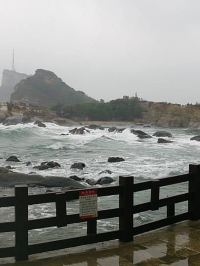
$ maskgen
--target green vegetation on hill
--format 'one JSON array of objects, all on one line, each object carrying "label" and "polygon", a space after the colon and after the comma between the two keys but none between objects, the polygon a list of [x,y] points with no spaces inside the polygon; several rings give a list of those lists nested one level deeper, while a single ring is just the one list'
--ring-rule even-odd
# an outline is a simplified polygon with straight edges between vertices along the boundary
[{"label": "green vegetation on hill", "polygon": [[64,106],[58,105],[53,108],[55,110],[64,117],[73,119],[74,118],[78,118],[83,120],[87,119],[92,120],[96,120],[107,121],[111,120],[115,121],[119,120],[124,121],[132,121],[136,118],[141,118],[142,116],[143,109],[140,105],[139,100],[136,98],[127,98],[129,97],[121,99],[113,100],[107,103],[90,103],[71,105]]},{"label": "green vegetation on hill", "polygon": [[25,80],[21,81],[20,83],[15,86],[15,92],[11,96],[11,101],[16,101],[25,102],[36,105],[40,106],[49,107],[55,106],[57,104],[74,104],[83,103],[98,102],[93,99],[89,97],[82,91],[77,91],[70,87],[66,84],[52,72],[46,70],[38,69],[33,76],[30,77]]}]

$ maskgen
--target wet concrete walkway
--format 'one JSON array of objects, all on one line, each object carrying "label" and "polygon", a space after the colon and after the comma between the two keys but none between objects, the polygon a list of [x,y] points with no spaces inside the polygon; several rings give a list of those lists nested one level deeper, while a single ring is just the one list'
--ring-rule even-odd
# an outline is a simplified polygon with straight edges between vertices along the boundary
[{"label": "wet concrete walkway", "polygon": [[145,266],[169,265],[178,266],[191,266],[200,265],[200,221],[196,222],[188,221],[171,226],[135,237],[134,242],[128,243],[120,243],[117,241],[112,241],[98,244],[75,248],[54,252],[45,253],[41,255],[31,255],[28,262],[10,263],[6,263],[6,260],[0,260],[0,265],[13,266],[48,266],[117,266],[132,266],[130,265]]}]

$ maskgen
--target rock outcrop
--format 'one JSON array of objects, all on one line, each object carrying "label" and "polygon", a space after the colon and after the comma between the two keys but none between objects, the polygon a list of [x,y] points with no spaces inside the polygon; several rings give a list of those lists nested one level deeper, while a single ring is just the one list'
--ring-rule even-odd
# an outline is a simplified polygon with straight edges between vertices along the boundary
[{"label": "rock outcrop", "polygon": [[29,75],[21,73],[18,73],[18,72],[5,69],[3,71],[2,80],[2,84],[0,88],[0,102],[6,102],[10,101],[10,97],[13,92],[14,92],[14,88],[16,84],[17,84],[22,80],[23,80],[30,76]]},{"label": "rock outcrop", "polygon": [[69,130],[70,135],[71,134],[78,135],[82,135],[86,133],[89,133],[91,131],[84,129],[86,128],[82,127],[80,128],[75,128],[71,130]]},{"label": "rock outcrop", "polygon": [[162,138],[158,138],[157,143],[172,143],[174,141],[167,140]]},{"label": "rock outcrop", "polygon": [[85,163],[79,162],[78,163],[74,163],[71,167],[73,169],[75,169],[84,170],[82,169],[86,167]]},{"label": "rock outcrop", "polygon": [[136,130],[132,129],[131,130],[130,132],[135,135],[136,135],[141,139],[145,139],[152,138],[150,135],[140,130]]},{"label": "rock outcrop", "polygon": [[143,109],[144,111],[141,119],[135,120],[136,123],[140,122],[145,124],[148,123],[152,124],[155,126],[178,127],[177,128],[183,127],[181,128],[196,128],[200,127],[200,105],[189,105],[191,104],[186,105],[174,104],[162,102],[156,102],[140,101],[140,105]]},{"label": "rock outcrop", "polygon": [[95,102],[95,100],[87,96],[84,92],[75,90],[63,82],[61,78],[57,77],[53,72],[41,69],[37,69],[34,75],[22,81],[16,85],[14,89],[15,91],[11,96],[11,101],[20,101],[38,105],[39,106],[47,107],[51,107],[61,103],[65,105],[68,104],[73,104],[84,103]]},{"label": "rock outcrop", "polygon": [[125,161],[125,159],[121,157],[109,157],[108,160],[108,162],[112,163],[115,162],[120,162]]},{"label": "rock outcrop", "polygon": [[10,156],[10,157],[6,159],[6,161],[19,162],[21,161],[15,156]]},{"label": "rock outcrop", "polygon": [[12,187],[16,185],[23,184],[34,187],[34,186],[51,187],[68,187],[79,188],[83,188],[85,187],[81,184],[70,178],[54,176],[46,176],[44,177],[39,175],[33,174],[34,175],[20,173],[16,172],[13,172],[6,168],[0,167],[0,187]]},{"label": "rock outcrop", "polygon": [[198,136],[195,136],[191,138],[190,139],[190,140],[194,140],[200,142],[200,135],[196,135]]},{"label": "rock outcrop", "polygon": [[32,167],[35,169],[41,170],[45,170],[50,168],[61,167],[61,165],[59,163],[52,161],[48,162],[42,162],[41,165]]}]

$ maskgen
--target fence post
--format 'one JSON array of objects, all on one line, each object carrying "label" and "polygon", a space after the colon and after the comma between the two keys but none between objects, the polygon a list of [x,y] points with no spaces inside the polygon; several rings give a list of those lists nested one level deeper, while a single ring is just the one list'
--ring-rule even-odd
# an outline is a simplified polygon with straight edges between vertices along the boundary
[{"label": "fence post", "polygon": [[121,217],[119,217],[119,230],[122,230],[122,235],[119,240],[123,242],[126,242],[133,241],[133,232],[132,234],[133,228],[133,188],[134,178],[131,176],[120,176],[119,179],[119,185],[124,187],[123,188],[122,194],[119,195],[119,208],[123,208],[123,216]]},{"label": "fence post", "polygon": [[87,223],[87,235],[97,234],[97,220],[88,220]]},{"label": "fence post", "polygon": [[159,208],[159,197],[160,191],[159,180],[153,180],[151,184],[151,210],[158,210]]},{"label": "fence post", "polygon": [[16,226],[15,233],[15,260],[17,261],[21,261],[28,260],[28,189],[27,185],[16,185],[15,188],[15,222]]},{"label": "fence post", "polygon": [[66,203],[66,198],[65,193],[56,193],[56,213],[57,227],[62,227],[67,225],[67,221],[66,214],[67,216]]},{"label": "fence post", "polygon": [[193,192],[195,193],[194,198],[190,199],[188,202],[188,210],[189,212],[192,211],[192,213],[190,217],[190,220],[195,220],[193,221],[200,219],[200,165],[190,164],[189,167],[189,171],[190,175],[192,173],[195,175],[189,179],[189,192]]}]

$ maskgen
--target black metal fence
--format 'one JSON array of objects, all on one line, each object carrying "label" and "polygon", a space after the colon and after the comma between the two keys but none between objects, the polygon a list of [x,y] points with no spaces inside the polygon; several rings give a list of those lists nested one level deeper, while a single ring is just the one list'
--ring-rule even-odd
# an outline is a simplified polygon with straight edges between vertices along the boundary
[{"label": "black metal fence", "polygon": [[[133,241],[133,236],[146,232],[189,219],[192,220],[198,220],[200,217],[200,165],[189,165],[189,173],[187,174],[134,184],[134,178],[131,176],[120,176],[119,181],[119,185],[110,187],[97,188],[97,197],[115,195],[119,195],[119,207],[111,209],[98,211],[98,217],[88,219],[84,220],[80,219],[79,214],[67,215],[67,201],[79,199],[79,190],[68,191],[63,193],[50,193],[35,195],[28,195],[28,187],[24,185],[15,186],[15,196],[11,197],[6,197],[0,198],[0,208],[5,207],[15,207],[15,222],[0,223],[0,233],[9,232],[15,232],[15,247],[0,248],[0,257],[15,257],[16,261],[28,260],[28,255],[44,252],[72,247],[94,243],[118,239],[123,242]],[[85,222],[87,221],[87,236],[78,236],[74,238],[59,240],[29,245],[28,240],[28,230],[51,227],[61,227],[70,224]],[[28,220],[28,205],[51,203],[55,201],[56,212],[56,216],[47,218]],[[168,207],[167,208],[166,218],[153,222],[135,227],[133,221],[133,214],[135,214],[151,210],[155,211],[164,206]],[[170,185],[181,183],[188,182],[188,192],[183,194],[160,199],[160,188]],[[119,230],[101,233],[97,233],[97,220],[112,218],[119,217]],[[151,197],[149,202],[136,205],[134,203],[134,193],[151,189]],[[175,210],[175,204],[188,201],[188,211],[184,213],[176,215]]]}]

